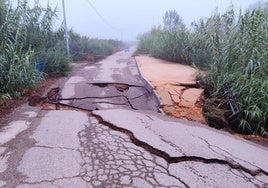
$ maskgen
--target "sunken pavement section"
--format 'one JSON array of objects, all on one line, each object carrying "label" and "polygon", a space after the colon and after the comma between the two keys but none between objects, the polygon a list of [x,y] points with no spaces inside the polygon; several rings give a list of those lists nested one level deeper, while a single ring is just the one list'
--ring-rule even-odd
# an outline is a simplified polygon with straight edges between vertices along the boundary
[{"label": "sunken pavement section", "polygon": [[21,106],[11,115],[12,119],[0,130],[0,187],[37,188],[82,187],[203,187],[268,187],[268,164],[267,159],[268,149],[234,137],[230,134],[211,129],[199,123],[173,119],[158,112],[158,102],[154,93],[140,76],[134,59],[130,57],[131,53],[120,52],[94,64],[83,63],[74,65],[74,75],[57,84],[59,94],[51,100],[46,99],[40,103],[41,107]]}]

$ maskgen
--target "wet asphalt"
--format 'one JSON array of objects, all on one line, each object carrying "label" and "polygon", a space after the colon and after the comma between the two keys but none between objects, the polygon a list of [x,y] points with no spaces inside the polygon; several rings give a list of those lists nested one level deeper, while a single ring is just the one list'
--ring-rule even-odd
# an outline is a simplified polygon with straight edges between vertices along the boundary
[{"label": "wet asphalt", "polygon": [[[84,62],[73,64],[73,72],[71,76],[62,79],[52,87],[59,88],[59,94],[51,104],[51,108],[33,107],[25,104],[18,108],[9,116],[0,131],[0,187],[36,188],[111,187],[262,187],[268,187],[268,176],[267,149],[233,137],[232,135],[208,128],[201,124],[192,122],[175,120],[167,117],[159,112],[159,103],[153,91],[140,75],[135,60],[131,56],[134,48],[127,52],[121,51],[97,63]],[[52,107],[57,104],[59,108]]]}]

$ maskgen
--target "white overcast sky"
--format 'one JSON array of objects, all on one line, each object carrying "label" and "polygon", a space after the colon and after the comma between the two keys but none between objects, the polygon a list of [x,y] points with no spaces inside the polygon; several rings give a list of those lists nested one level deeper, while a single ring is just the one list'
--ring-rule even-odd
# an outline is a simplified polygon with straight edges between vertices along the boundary
[{"label": "white overcast sky", "polygon": [[[241,8],[242,10],[259,1],[257,0],[182,0],[65,0],[65,4],[68,28],[71,29],[85,36],[109,39],[118,39],[126,41],[131,41],[136,40],[137,35],[145,32],[151,29],[153,25],[158,25],[162,23],[162,17],[167,10],[176,10],[183,19],[184,23],[188,26],[195,20],[197,20],[202,17],[209,17],[217,6],[221,12],[227,9],[231,2],[232,2],[237,9]],[[40,4],[45,4],[50,3],[52,7],[57,6],[59,20],[56,21],[56,24],[62,23],[63,18],[62,9],[62,0],[40,0]],[[93,5],[102,18],[98,15],[90,5]],[[29,2],[34,2],[34,0],[29,0]]]}]

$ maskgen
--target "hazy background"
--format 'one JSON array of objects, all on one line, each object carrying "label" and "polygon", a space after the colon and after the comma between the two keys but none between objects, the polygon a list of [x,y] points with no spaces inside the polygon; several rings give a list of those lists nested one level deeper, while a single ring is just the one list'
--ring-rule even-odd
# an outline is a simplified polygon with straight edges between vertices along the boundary
[{"label": "hazy background", "polygon": [[[257,0],[189,0],[65,0],[65,4],[68,28],[86,36],[109,39],[117,39],[125,41],[132,41],[136,40],[137,35],[145,32],[152,28],[152,26],[162,24],[162,17],[167,10],[176,10],[183,19],[184,23],[188,26],[195,20],[197,20],[202,17],[209,17],[217,6],[221,13],[227,9],[231,2],[233,3],[237,10],[241,9],[244,10],[250,6],[260,1]],[[40,0],[40,3],[44,5],[48,3],[53,7],[57,7],[59,19],[56,22],[57,27],[60,26],[63,20],[62,5],[62,0]],[[35,0],[29,0],[32,4]]]}]

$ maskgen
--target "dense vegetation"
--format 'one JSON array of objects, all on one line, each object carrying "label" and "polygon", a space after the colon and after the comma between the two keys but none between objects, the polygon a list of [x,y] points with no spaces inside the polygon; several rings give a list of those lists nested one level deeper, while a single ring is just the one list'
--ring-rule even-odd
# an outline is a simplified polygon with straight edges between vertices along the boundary
[{"label": "dense vegetation", "polygon": [[59,35],[60,32],[53,32],[52,29],[53,20],[56,16],[56,11],[49,6],[45,8],[41,7],[36,3],[31,9],[28,5],[28,1],[24,0],[25,1],[18,1],[17,7],[11,8],[6,2],[8,1],[0,1],[2,2],[0,10],[0,87],[0,101],[9,97],[19,96],[24,93],[24,89],[35,85],[44,79],[45,74],[37,70],[35,66],[35,62],[42,60],[46,61],[45,72],[50,76],[57,76],[66,75],[70,69],[69,65],[70,59],[67,57],[63,47],[64,43],[62,34]]},{"label": "dense vegetation", "polygon": [[[61,27],[57,30],[53,29],[53,25],[54,21],[57,17],[56,10],[47,5],[45,8],[40,6],[37,0],[33,7],[29,7],[28,0],[18,0],[16,7],[12,7],[7,3],[10,1],[1,0],[0,3],[0,105],[8,99],[12,97],[18,97],[22,95],[27,88],[34,86],[44,80],[46,76],[58,77],[59,76],[67,76],[71,69],[70,64],[71,58],[74,60],[81,60],[86,58],[86,55],[101,57],[107,56],[116,51],[122,43],[118,41],[112,40],[90,39],[70,31],[71,57],[69,57],[66,52],[65,47],[64,31]],[[45,62],[45,67],[44,72],[38,71],[36,62],[41,61]]]},{"label": "dense vegetation", "polygon": [[[239,130],[245,133],[258,134],[268,137],[268,92],[268,15],[267,10],[260,9],[243,13],[240,11],[237,16],[232,6],[230,9],[223,14],[216,12],[210,17],[206,19],[201,19],[197,22],[192,24],[191,29],[186,29],[183,24],[179,24],[178,27],[174,27],[172,23],[175,19],[182,23],[182,20],[173,18],[180,16],[170,12],[164,16],[164,26],[155,27],[150,31],[141,36],[138,48],[138,52],[151,54],[152,56],[198,67],[208,71],[207,76],[202,78],[206,89],[205,93],[207,98],[205,112],[210,125],[221,127],[225,124],[224,115],[230,113],[224,99],[221,94],[221,88],[224,83],[231,83],[232,89],[237,98],[239,106],[242,112],[240,117]],[[173,19],[165,19],[168,16]],[[222,122],[218,120],[222,118]]]},{"label": "dense vegetation", "polygon": [[102,39],[90,38],[86,36],[82,36],[79,34],[75,33],[71,31],[70,34],[70,45],[71,55],[74,61],[78,61],[87,59],[87,56],[93,56],[95,60],[97,60],[112,54],[122,48],[123,44],[122,42],[117,40],[107,39],[108,40]]}]

